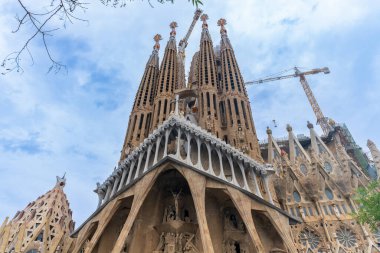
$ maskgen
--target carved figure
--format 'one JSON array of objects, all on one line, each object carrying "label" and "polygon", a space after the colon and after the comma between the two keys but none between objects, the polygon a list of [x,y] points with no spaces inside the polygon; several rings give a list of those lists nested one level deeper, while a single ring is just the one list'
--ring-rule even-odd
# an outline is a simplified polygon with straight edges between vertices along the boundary
[{"label": "carved figure", "polygon": [[165,234],[163,231],[160,236],[160,240],[155,250],[156,251],[161,252],[164,246],[165,238]]},{"label": "carved figure", "polygon": [[174,198],[175,212],[175,219],[173,220],[177,220],[181,219],[179,217],[179,205],[178,201],[181,193],[182,191],[182,189],[176,194],[172,192],[173,198]]},{"label": "carved figure", "polygon": [[167,212],[166,221],[175,220],[176,216],[176,213],[172,205],[169,205],[167,209]]},{"label": "carved figure", "polygon": [[213,131],[214,129],[214,121],[212,117],[210,116],[212,115],[208,115],[207,118],[206,127],[207,131]]},{"label": "carved figure", "polygon": [[238,132],[237,135],[238,133],[238,138],[240,142],[244,142],[245,140],[245,134],[242,128],[242,127],[239,126],[238,128]]}]

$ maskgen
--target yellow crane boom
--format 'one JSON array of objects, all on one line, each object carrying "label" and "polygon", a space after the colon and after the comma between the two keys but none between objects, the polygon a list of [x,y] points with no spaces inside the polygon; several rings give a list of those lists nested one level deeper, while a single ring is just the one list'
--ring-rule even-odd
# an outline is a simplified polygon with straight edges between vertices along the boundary
[{"label": "yellow crane boom", "polygon": [[199,18],[202,13],[202,9],[197,8],[194,14],[193,20],[184,38],[180,40],[178,47],[178,58],[177,56],[178,62],[178,87],[183,89],[186,85],[185,74],[185,50],[187,46],[188,42],[188,40],[193,30],[195,25]]},{"label": "yellow crane boom", "polygon": [[312,108],[315,115],[317,119],[317,124],[319,124],[326,135],[332,130],[332,126],[329,123],[329,118],[324,116],[324,115],[311,89],[305,77],[307,75],[317,74],[320,73],[329,74],[330,70],[326,67],[322,68],[318,68],[307,71],[301,72],[296,66],[294,69],[295,73],[288,75],[278,76],[246,82],[246,85],[258,84],[285,79],[299,77],[302,86]]}]

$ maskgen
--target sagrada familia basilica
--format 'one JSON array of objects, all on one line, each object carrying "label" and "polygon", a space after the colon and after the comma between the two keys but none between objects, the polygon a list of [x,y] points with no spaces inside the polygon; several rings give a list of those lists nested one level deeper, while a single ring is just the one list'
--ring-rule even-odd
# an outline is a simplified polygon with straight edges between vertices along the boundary
[{"label": "sagrada familia basilica", "polygon": [[[176,22],[170,24],[171,32],[160,64],[159,55],[161,35],[154,36],[155,44],[147,62],[133,105],[119,163],[103,183],[98,183],[95,191],[99,199],[98,207],[83,224],[75,228],[69,203],[63,190],[67,179],[58,177],[55,187],[29,204],[12,219],[4,221],[0,228],[0,253],[200,253],[371,253],[380,252],[380,231],[373,233],[367,227],[358,223],[353,214],[359,209],[352,195],[358,187],[367,185],[370,179],[343,147],[339,133],[339,127],[331,126],[331,131],[326,135],[318,136],[312,123],[307,123],[310,134],[299,139],[290,125],[287,126],[288,138],[274,139],[271,129],[267,129],[268,140],[259,142],[257,137],[250,102],[232,45],[227,34],[225,19],[219,19],[221,45],[214,47],[207,23],[208,17],[197,9],[192,26],[201,17],[202,27],[199,49],[192,58],[188,80],[185,79],[184,52],[190,32],[177,45],[176,38]],[[380,170],[380,152],[371,141],[369,145],[377,166]]]}]

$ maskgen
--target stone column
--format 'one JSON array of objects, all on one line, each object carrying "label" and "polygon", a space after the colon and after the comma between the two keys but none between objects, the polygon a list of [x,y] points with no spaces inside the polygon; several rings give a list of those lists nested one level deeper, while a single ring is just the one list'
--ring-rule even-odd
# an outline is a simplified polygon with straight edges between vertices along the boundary
[{"label": "stone column", "polygon": [[206,182],[206,178],[202,175],[198,174],[199,173],[187,169],[183,169],[183,174],[187,181],[188,182],[196,210],[199,227],[200,236],[202,241],[203,252],[214,253],[214,251],[211,239],[206,216],[205,197]]}]

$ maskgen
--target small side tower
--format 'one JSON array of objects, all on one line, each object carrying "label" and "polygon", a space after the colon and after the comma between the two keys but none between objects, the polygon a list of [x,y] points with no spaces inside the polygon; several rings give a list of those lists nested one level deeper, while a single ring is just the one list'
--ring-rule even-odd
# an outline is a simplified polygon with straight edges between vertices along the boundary
[{"label": "small side tower", "polygon": [[152,123],[151,130],[152,131],[160,124],[167,119],[174,105],[175,104],[170,103],[174,100],[174,91],[176,87],[177,83],[177,56],[176,35],[176,31],[177,23],[173,21],[170,25],[171,30],[170,34],[170,38],[165,49],[165,51],[159,74],[158,84],[155,93],[155,97],[153,111],[153,119]]},{"label": "small side tower", "polygon": [[220,29],[221,37],[220,47],[221,67],[221,88],[223,91],[222,101],[220,107],[223,114],[221,117],[224,121],[222,119],[222,124],[226,129],[226,134],[224,138],[227,142],[242,150],[243,152],[248,154],[255,159],[262,160],[255,128],[252,115],[249,98],[244,83],[243,78],[240,72],[231,43],[227,35],[227,30],[225,29],[226,21],[224,18],[218,20],[218,25],[222,28]]},{"label": "small side tower", "polygon": [[199,107],[199,126],[219,137],[220,133],[220,124],[217,123],[219,117],[217,108],[218,102],[217,94],[218,90],[217,73],[215,57],[212,40],[208,28],[208,23],[207,25],[208,15],[204,13],[201,17],[202,23],[202,31],[200,44],[200,48],[198,56],[198,100],[200,104]]},{"label": "small side tower", "polygon": [[373,141],[369,140],[367,141],[367,145],[371,153],[375,167],[376,167],[377,174],[377,178],[380,179],[380,153],[379,149],[378,149]]},{"label": "small side tower", "polygon": [[137,93],[135,99],[133,108],[130,116],[127,133],[126,134],[120,160],[123,160],[130,151],[135,147],[144,139],[148,136],[152,118],[152,108],[156,86],[159,70],[159,58],[158,54],[159,52],[160,46],[159,42],[162,38],[160,34],[156,34],[154,37],[155,44],[153,48],[153,51],[149,58]]},{"label": "small side tower", "polygon": [[72,212],[69,207],[69,203],[63,190],[66,183],[65,177],[57,177],[57,182],[53,189],[41,196],[36,200],[28,204],[24,210],[18,211],[12,220],[7,224],[8,217],[0,229],[0,252],[13,252],[17,253],[26,252],[44,252],[48,253],[52,252],[67,252],[71,246],[73,240],[69,237],[74,228],[74,223],[72,220]]}]

